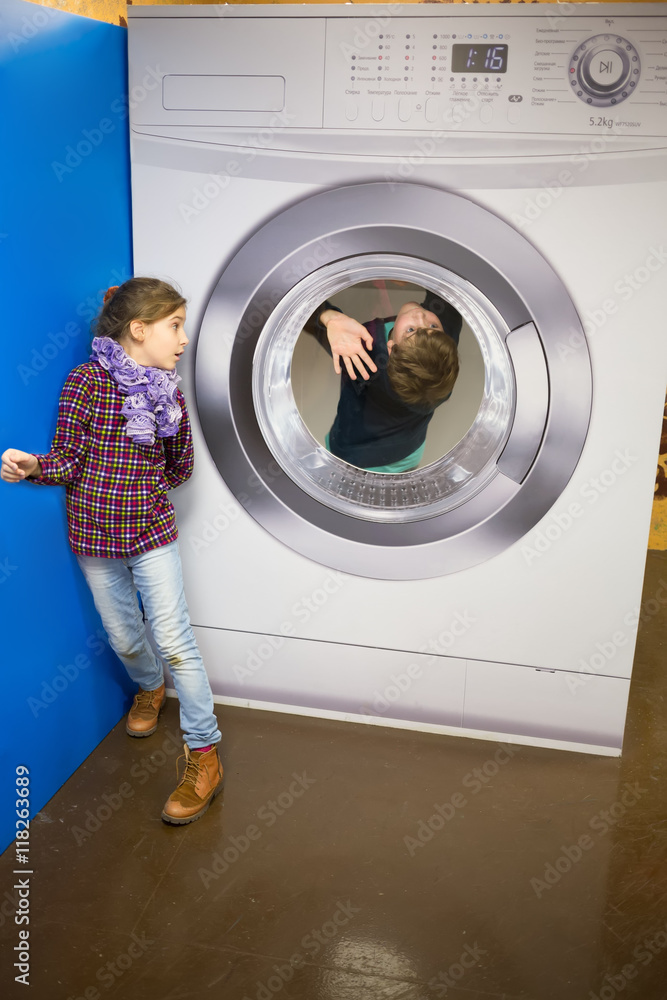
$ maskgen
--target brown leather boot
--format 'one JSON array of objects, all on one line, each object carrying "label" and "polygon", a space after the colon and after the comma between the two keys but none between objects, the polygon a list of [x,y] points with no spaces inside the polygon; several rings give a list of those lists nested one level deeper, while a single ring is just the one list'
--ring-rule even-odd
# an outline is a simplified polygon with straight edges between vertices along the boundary
[{"label": "brown leather boot", "polygon": [[201,817],[209,807],[213,799],[223,788],[223,768],[219,759],[216,746],[205,752],[192,750],[184,743],[185,759],[185,768],[183,776],[177,787],[169,797],[162,813],[163,821],[176,825],[187,824]]},{"label": "brown leather boot", "polygon": [[163,683],[159,688],[153,691],[146,691],[140,688],[134,700],[126,721],[126,730],[129,735],[135,737],[148,737],[157,730],[158,717],[166,701],[165,684]]}]

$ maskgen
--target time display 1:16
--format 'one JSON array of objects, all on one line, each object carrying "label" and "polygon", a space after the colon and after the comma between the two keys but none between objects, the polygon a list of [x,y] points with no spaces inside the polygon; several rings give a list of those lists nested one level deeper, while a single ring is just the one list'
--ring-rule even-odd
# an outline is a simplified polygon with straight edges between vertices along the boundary
[{"label": "time display 1:16", "polygon": [[508,46],[504,44],[500,45],[488,44],[484,45],[454,44],[452,48],[452,72],[482,72],[505,73],[507,69],[508,53]]}]

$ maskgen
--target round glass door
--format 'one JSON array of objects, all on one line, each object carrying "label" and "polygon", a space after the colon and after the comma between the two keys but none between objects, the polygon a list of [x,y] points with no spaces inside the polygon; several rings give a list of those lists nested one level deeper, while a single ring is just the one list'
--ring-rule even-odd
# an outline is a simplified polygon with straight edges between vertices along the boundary
[{"label": "round glass door", "polygon": [[[514,410],[515,390],[512,366],[505,342],[509,330],[495,307],[470,283],[432,263],[390,254],[370,254],[337,261],[308,275],[291,289],[267,320],[256,346],[253,365],[253,401],[262,433],[276,461],[301,489],[322,503],[349,515],[374,520],[401,522],[431,517],[451,509],[482,489],[497,473],[497,460],[508,438]],[[387,294],[383,305],[391,311],[405,301],[420,301],[429,290],[453,305],[463,319],[461,351],[465,355],[451,397],[434,411],[438,419],[428,427],[427,439],[432,460],[413,470],[399,473],[379,473],[350,465],[329,452],[322,426],[333,419],[341,378],[333,370],[332,359],[321,349],[314,354],[303,325],[324,301],[348,303],[360,317],[373,305],[373,295],[363,297],[364,286],[374,288],[378,282]],[[359,377],[360,392],[365,389]]]}]

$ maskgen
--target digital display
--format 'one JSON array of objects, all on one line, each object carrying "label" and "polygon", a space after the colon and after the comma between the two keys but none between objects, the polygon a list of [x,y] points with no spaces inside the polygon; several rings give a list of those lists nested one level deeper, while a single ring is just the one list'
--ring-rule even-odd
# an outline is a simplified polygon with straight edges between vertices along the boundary
[{"label": "digital display", "polygon": [[453,44],[452,49],[452,72],[462,73],[479,72],[505,73],[507,68],[508,44],[469,44]]}]

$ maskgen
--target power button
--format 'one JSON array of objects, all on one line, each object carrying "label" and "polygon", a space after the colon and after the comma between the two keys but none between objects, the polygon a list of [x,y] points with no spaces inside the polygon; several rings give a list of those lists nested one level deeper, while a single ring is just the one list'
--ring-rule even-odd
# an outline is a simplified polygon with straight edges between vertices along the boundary
[{"label": "power button", "polygon": [[626,67],[623,58],[616,50],[608,49],[601,49],[589,61],[585,71],[592,86],[602,91],[610,87],[616,87],[626,76]]}]

